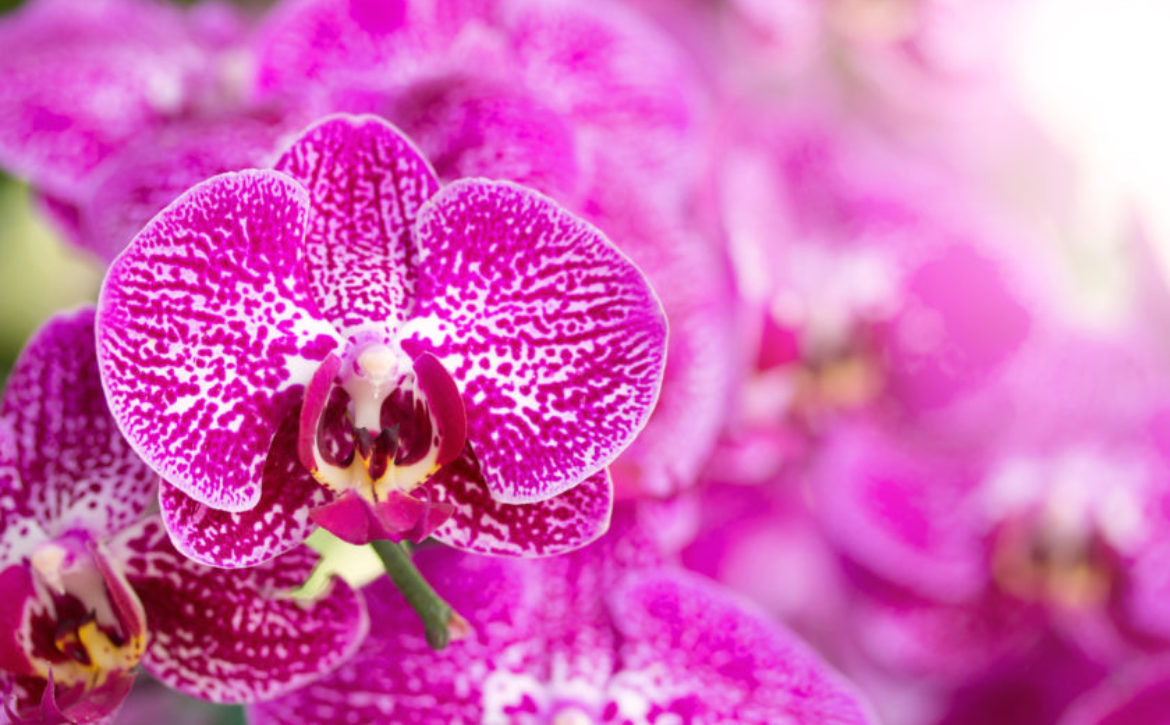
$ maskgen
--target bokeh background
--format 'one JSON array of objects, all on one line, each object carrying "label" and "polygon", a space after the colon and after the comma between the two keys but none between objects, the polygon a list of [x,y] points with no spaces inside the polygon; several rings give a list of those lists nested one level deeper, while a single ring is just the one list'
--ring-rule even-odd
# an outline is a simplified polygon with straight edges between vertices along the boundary
[{"label": "bokeh background", "polygon": [[[1092,340],[1131,334],[1160,346],[1170,332],[1170,308],[1159,307],[1170,272],[1170,90],[1164,74],[1170,63],[1170,2],[1156,0],[629,0],[688,51],[698,71],[733,104],[745,98],[774,109],[778,120],[829,118],[863,149],[864,165],[848,146],[836,174],[863,167],[869,183],[900,183],[921,172],[923,196],[937,192],[939,177],[962,192],[956,207],[1001,231],[1006,254],[1027,257],[1028,277],[1062,327]],[[61,241],[20,181],[0,176],[0,381],[32,331],[54,311],[97,298],[103,265]],[[1041,671],[1060,679],[1056,664],[1079,658],[1053,643],[1056,654],[1019,660],[1013,667],[948,691],[947,706],[924,694],[922,680],[838,663],[873,696],[889,722],[986,723],[1002,704],[1004,718],[1028,711],[1005,682],[1024,681]],[[745,553],[732,564],[710,558],[713,540],[686,553],[688,564],[731,583],[780,613],[818,645],[818,622],[799,619],[828,585],[818,555],[793,544],[812,524],[803,518],[780,531],[765,531],[751,545],[785,575],[761,579]],[[131,723],[243,723],[242,710],[198,703],[168,692],[144,679],[120,721]],[[1037,396],[1073,398],[1124,382],[1106,378],[1034,380]],[[754,504],[751,492],[717,487],[706,505],[725,529]],[[750,157],[726,181],[740,201],[759,191]],[[752,218],[725,218],[731,236]],[[743,127],[730,126],[725,144],[735,146]],[[268,3],[236,2],[258,16]],[[0,0],[0,11],[11,12],[19,0]],[[768,394],[762,386],[744,396]]]}]

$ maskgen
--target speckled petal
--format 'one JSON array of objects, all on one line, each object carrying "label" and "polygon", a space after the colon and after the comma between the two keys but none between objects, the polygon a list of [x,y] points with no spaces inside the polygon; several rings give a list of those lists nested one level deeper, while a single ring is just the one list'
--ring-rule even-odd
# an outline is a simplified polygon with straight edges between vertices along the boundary
[{"label": "speckled petal", "polygon": [[90,171],[113,149],[152,122],[179,109],[196,77],[208,67],[183,21],[181,11],[159,3],[136,0],[43,0],[30,3],[0,23],[0,119],[0,165],[49,191],[69,197],[81,190]]},{"label": "speckled petal", "polygon": [[596,230],[540,194],[510,183],[466,179],[443,188],[422,211],[418,225],[420,256],[416,316],[404,331],[403,348],[414,357],[427,350],[440,358],[461,389],[466,409],[468,436],[490,490],[498,502],[519,503],[543,500],[573,487],[611,462],[641,430],[658,396],[665,360],[666,326],[661,306],[637,268]]},{"label": "speckled petal", "polygon": [[309,191],[312,205],[306,239],[308,274],[311,291],[322,312],[342,333],[351,334],[358,328],[372,324],[387,328],[391,335],[408,316],[412,307],[417,254],[411,232],[421,206],[438,190],[438,180],[427,162],[404,136],[382,119],[371,116],[336,116],[320,122],[301,135],[281,157],[274,167],[300,181]]},{"label": "speckled petal", "polygon": [[269,563],[245,569],[227,570],[203,566],[182,556],[170,544],[158,518],[146,521],[116,541],[112,551],[124,559],[127,577],[146,609],[151,634],[142,665],[155,677],[186,694],[217,702],[246,702],[278,696],[311,682],[351,656],[364,638],[369,625],[362,596],[337,579],[325,593],[310,602],[293,599],[288,593],[300,586],[311,573],[317,557],[309,548],[299,548]]},{"label": "speckled petal", "polygon": [[581,485],[544,501],[525,504],[505,504],[494,501],[473,457],[467,449],[461,457],[438,471],[428,484],[436,499],[455,505],[455,514],[433,533],[437,539],[451,546],[472,552],[502,556],[535,557],[561,554],[585,546],[608,530],[613,504],[613,487],[607,471],[602,470],[585,480]]},{"label": "speckled petal", "polygon": [[295,405],[317,364],[341,344],[334,329],[317,314],[304,277],[302,241],[309,204],[305,190],[286,176],[269,170],[223,174],[196,186],[153,219],[111,267],[102,290],[98,315],[98,355],[104,384],[113,414],[135,448],[160,475],[196,500],[224,511],[250,510],[259,501],[263,462],[278,426]]},{"label": "speckled petal", "polygon": [[670,325],[668,353],[661,396],[647,426],[611,469],[618,489],[663,497],[693,485],[710,455],[731,407],[740,370],[744,367],[740,348],[730,271],[716,244],[696,231],[694,222],[634,187],[622,170],[611,163],[603,165],[586,203],[587,215],[645,274],[661,300]]},{"label": "speckled petal", "polygon": [[20,557],[33,539],[41,540],[39,528],[27,518],[25,499],[27,492],[22,485],[17,467],[16,448],[16,440],[10,423],[0,416],[0,562],[11,562]]},{"label": "speckled petal", "polygon": [[522,669],[533,662],[530,642],[538,622],[532,615],[533,597],[528,588],[527,573],[504,560],[462,556],[449,550],[433,549],[416,551],[416,563],[437,591],[472,624],[473,635],[438,652],[431,651],[424,640],[422,624],[395,587],[384,578],[366,588],[372,631],[359,653],[324,680],[281,699],[253,706],[250,711],[252,725],[297,725],[328,722],[343,725],[392,722],[401,725],[472,725],[508,722],[486,719],[482,694],[488,680],[506,689],[510,684],[492,659],[507,650],[513,667]]},{"label": "speckled petal", "polygon": [[697,576],[678,572],[660,571],[632,576],[610,601],[615,624],[622,636],[620,650],[622,669],[610,684],[611,708],[619,721],[638,724],[670,721],[672,715],[684,722],[735,722],[744,725],[771,725],[782,722],[797,725],[859,725],[876,722],[851,688],[803,642]]},{"label": "speckled petal", "polygon": [[213,566],[231,568],[248,567],[265,562],[302,544],[315,527],[309,516],[310,509],[328,503],[331,497],[327,489],[319,484],[301,464],[296,453],[298,415],[289,415],[278,431],[265,461],[260,500],[252,510],[235,513],[216,510],[196,501],[165,481],[161,484],[159,498],[162,517],[171,541],[180,552],[195,561]]},{"label": "speckled petal", "polygon": [[[137,520],[152,503],[157,476],[134,454],[111,418],[101,386],[94,349],[94,311],[91,306],[53,317],[34,335],[19,358],[9,378],[0,407],[0,416],[12,429],[16,474],[3,489],[2,508],[14,515],[11,524],[26,527],[34,523],[49,537],[59,536],[70,528],[84,527],[100,538]],[[6,531],[0,539],[12,541]]]}]

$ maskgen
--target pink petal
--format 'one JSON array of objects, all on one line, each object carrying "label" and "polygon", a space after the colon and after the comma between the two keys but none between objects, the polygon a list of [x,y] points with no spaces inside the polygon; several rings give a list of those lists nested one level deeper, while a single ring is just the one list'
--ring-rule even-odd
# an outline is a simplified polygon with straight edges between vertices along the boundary
[{"label": "pink petal", "polygon": [[26,345],[9,378],[0,409],[0,416],[10,428],[14,459],[4,487],[6,512],[12,512],[0,540],[13,542],[21,530],[31,533],[30,525],[39,526],[39,535],[54,538],[73,528],[85,528],[99,539],[136,521],[152,503],[157,476],[138,458],[116,427],[102,391],[94,348],[94,309],[87,307],[51,318]]},{"label": "pink petal", "polygon": [[456,181],[439,192],[420,213],[417,234],[420,250],[416,317],[402,345],[414,357],[426,351],[438,356],[460,386],[467,414],[468,438],[495,499],[505,503],[523,503],[546,499],[574,486],[612,462],[642,428],[657,397],[665,359],[666,330],[661,307],[639,271],[597,231],[541,195],[507,182]]},{"label": "pink petal", "polygon": [[986,586],[989,575],[984,552],[982,521],[971,497],[981,475],[976,461],[957,459],[947,451],[935,451],[904,436],[899,438],[875,426],[856,425],[843,427],[827,442],[814,473],[815,504],[827,536],[843,553],[872,572],[920,594],[952,602],[975,596]]},{"label": "pink petal", "polygon": [[556,109],[596,134],[607,154],[620,155],[622,165],[654,180],[659,187],[683,188],[683,182],[694,178],[700,144],[693,142],[701,123],[699,108],[703,96],[696,75],[674,41],[636,12],[618,3],[552,3],[524,0],[509,4],[507,35],[525,75],[526,85],[539,96],[558,100]]},{"label": "pink petal", "polygon": [[892,395],[913,410],[928,410],[942,406],[984,383],[1025,341],[1031,326],[1031,317],[1014,289],[1007,266],[987,257],[968,244],[953,244],[942,249],[911,273],[906,283],[907,304],[890,324],[886,354]]},{"label": "pink petal", "polygon": [[259,501],[264,460],[278,426],[295,405],[317,364],[341,344],[332,327],[317,314],[303,275],[302,241],[309,204],[305,190],[286,176],[269,170],[224,174],[197,185],[153,219],[111,267],[102,291],[98,316],[98,349],[103,381],[115,417],[137,451],[163,477],[195,500],[224,511],[250,510]]},{"label": "pink petal", "polygon": [[224,172],[268,166],[283,132],[295,122],[274,113],[249,112],[180,119],[138,134],[97,168],[89,192],[80,198],[80,245],[107,262],[113,260],[154,216],[189,188],[206,179]]},{"label": "pink petal", "polygon": [[1073,704],[1060,721],[1060,725],[1164,725],[1170,722],[1170,660],[1163,656],[1158,658],[1144,660],[1122,669],[1096,688],[1088,692]]},{"label": "pink petal", "polygon": [[316,555],[306,548],[296,549],[276,560],[247,569],[227,570],[208,567],[184,558],[170,545],[160,521],[152,519],[130,531],[117,543],[116,551],[124,558],[127,577],[146,609],[150,635],[142,666],[167,685],[188,694],[216,702],[246,702],[278,696],[309,683],[350,657],[364,638],[369,624],[361,595],[336,579],[325,594],[309,602],[294,600],[288,593],[302,584],[315,566]]},{"label": "pink petal", "polygon": [[647,710],[658,718],[672,713],[685,721],[722,722],[730,719],[745,725],[851,723],[877,722],[855,692],[804,643],[698,577],[680,572],[658,571],[632,577],[610,600],[616,626],[621,634],[620,657],[622,669],[611,684],[612,708],[618,716],[635,717]]},{"label": "pink petal", "polygon": [[277,432],[265,461],[260,500],[252,510],[235,513],[217,510],[200,503],[164,480],[160,486],[159,499],[163,522],[174,546],[184,555],[198,562],[217,567],[235,568],[255,566],[301,545],[315,527],[308,514],[311,508],[323,505],[331,499],[328,490],[316,482],[296,456],[297,415],[290,415]]},{"label": "pink petal", "polygon": [[186,29],[181,12],[162,4],[135,0],[50,0],[31,3],[0,22],[0,47],[6,49],[0,61],[0,164],[50,192],[72,198],[82,189],[87,176],[103,158],[138,131],[165,115],[177,111],[202,72],[198,45]]},{"label": "pink petal", "polygon": [[421,206],[438,190],[438,182],[428,163],[399,131],[377,117],[334,116],[305,131],[280,158],[274,167],[298,180],[309,190],[311,205],[306,241],[309,288],[322,313],[344,334],[349,336],[369,325],[389,338],[409,315],[413,306],[418,253],[411,232]]},{"label": "pink petal", "polygon": [[739,359],[735,304],[728,263],[712,241],[695,231],[696,222],[653,200],[643,190],[633,187],[619,168],[611,164],[599,171],[596,186],[587,197],[588,216],[644,273],[661,300],[669,323],[668,353],[661,395],[646,428],[612,468],[619,492],[630,488],[649,495],[665,496],[694,484],[701,467],[706,464],[730,409],[743,360]]},{"label": "pink petal", "polygon": [[540,97],[508,81],[491,78],[492,69],[471,68],[439,78],[427,78],[411,85],[393,97],[384,113],[415,141],[444,181],[477,176],[509,180],[535,189],[564,202],[576,199],[580,193],[584,174],[574,131],[567,118],[556,112]]},{"label": "pink petal", "polygon": [[256,725],[293,724],[332,720],[342,715],[354,722],[393,722],[405,725],[480,723],[484,715],[483,690],[488,680],[507,685],[510,675],[492,659],[511,647],[516,653],[515,666],[523,668],[531,656],[530,639],[538,622],[531,617],[532,598],[526,595],[528,580],[523,571],[500,560],[484,557],[460,557],[449,550],[419,550],[415,560],[436,590],[471,623],[473,633],[469,638],[453,643],[439,653],[428,649],[420,621],[394,586],[384,578],[368,587],[371,633],[358,654],[326,679],[283,698],[251,707],[249,720]]},{"label": "pink petal", "polygon": [[505,504],[494,500],[479,471],[478,463],[468,449],[461,458],[440,469],[428,483],[437,500],[455,505],[454,515],[433,533],[436,538],[446,544],[468,551],[499,556],[552,556],[577,549],[595,540],[608,529],[613,505],[613,487],[607,472],[602,470],[587,479],[580,485],[544,501],[524,504]]}]

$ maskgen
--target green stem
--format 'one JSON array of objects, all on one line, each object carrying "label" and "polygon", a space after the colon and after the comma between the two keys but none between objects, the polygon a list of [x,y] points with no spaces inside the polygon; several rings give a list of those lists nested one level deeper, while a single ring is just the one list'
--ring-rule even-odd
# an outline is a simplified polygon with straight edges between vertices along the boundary
[{"label": "green stem", "polygon": [[415,566],[405,545],[386,540],[376,540],[371,543],[372,548],[381,560],[386,572],[424,623],[427,644],[434,650],[443,650],[451,640],[450,624],[458,615],[434,590],[426,581]]}]

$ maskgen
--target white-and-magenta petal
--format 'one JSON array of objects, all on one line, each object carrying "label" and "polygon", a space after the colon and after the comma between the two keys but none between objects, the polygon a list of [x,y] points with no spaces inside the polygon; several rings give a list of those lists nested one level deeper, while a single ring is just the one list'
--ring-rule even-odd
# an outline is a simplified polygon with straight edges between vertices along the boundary
[{"label": "white-and-magenta petal", "polygon": [[426,650],[421,626],[399,593],[384,581],[371,585],[373,630],[361,652],[331,676],[285,698],[252,708],[255,721],[264,725],[307,722],[435,724],[544,725],[563,721],[647,725],[670,722],[859,725],[873,722],[866,707],[842,680],[796,637],[695,576],[673,571],[631,570],[620,564],[609,539],[576,554],[537,561],[492,559],[436,549],[418,551],[415,560],[437,591],[471,623],[473,635],[437,653]]},{"label": "white-and-magenta petal", "polygon": [[124,562],[127,578],[144,605],[151,633],[142,666],[164,683],[187,694],[217,702],[247,702],[276,697],[311,682],[353,655],[369,628],[363,597],[338,579],[330,583],[328,591],[311,601],[294,599],[289,593],[303,584],[316,564],[317,555],[307,548],[297,549],[274,561],[246,569],[230,570],[207,567],[185,558],[172,547],[160,521],[155,517],[126,532],[111,548]]},{"label": "white-and-magenta petal", "polygon": [[250,721],[256,725],[300,725],[304,723],[332,722],[341,725],[394,722],[403,725],[468,725],[498,721],[485,720],[481,690],[500,668],[493,660],[501,651],[513,650],[511,667],[535,666],[529,643],[540,623],[531,615],[534,602],[525,572],[506,560],[483,557],[462,557],[449,550],[433,549],[416,551],[416,562],[429,581],[455,610],[465,615],[472,627],[473,635],[434,653],[425,642],[422,624],[396,588],[386,578],[375,582],[366,590],[370,612],[371,632],[358,654],[325,679],[288,696],[250,708]]},{"label": "white-and-magenta petal", "polygon": [[310,519],[310,510],[328,503],[332,497],[328,489],[318,483],[299,461],[296,451],[298,416],[290,415],[278,431],[266,459],[261,487],[261,498],[253,509],[236,513],[217,510],[200,503],[165,481],[160,485],[159,498],[162,519],[173,544],[184,555],[198,562],[217,567],[236,568],[253,566],[265,562],[302,544],[316,526]]},{"label": "white-and-magenta petal", "polygon": [[621,670],[611,683],[609,711],[617,722],[648,723],[671,721],[694,722],[735,722],[744,725],[773,725],[780,722],[796,725],[859,725],[876,722],[853,690],[803,642],[697,576],[680,572],[661,571],[632,575],[609,602],[619,634]]},{"label": "white-and-magenta petal", "polygon": [[154,218],[112,265],[102,290],[98,315],[98,357],[111,410],[133,446],[160,475],[199,502],[226,511],[248,510],[260,500],[263,463],[278,426],[294,407],[320,361],[341,344],[336,332],[317,312],[304,275],[302,243],[309,206],[306,190],[287,176],[274,171],[247,171],[220,175],[196,186]]},{"label": "white-and-magenta petal", "polygon": [[110,413],[102,390],[94,348],[94,309],[88,307],[53,317],[31,339],[17,361],[0,402],[0,417],[10,431],[14,467],[4,485],[0,505],[12,518],[12,525],[28,528],[34,524],[46,535],[53,538],[72,528],[83,528],[100,538],[136,521],[152,503],[157,477],[133,451],[119,431]]},{"label": "white-and-magenta petal", "polygon": [[390,337],[411,313],[418,255],[411,232],[421,206],[438,190],[438,180],[425,159],[403,135],[383,120],[372,116],[335,116],[317,124],[303,133],[279,159],[275,168],[295,178],[309,190],[312,207],[305,241],[310,289],[323,315],[348,336],[372,324],[383,328]]},{"label": "white-and-magenta petal", "polygon": [[427,351],[437,355],[460,386],[467,414],[468,436],[494,499],[507,503],[541,501],[575,486],[611,462],[641,430],[657,398],[665,362],[666,326],[661,306],[638,269],[597,230],[538,193],[510,183],[467,179],[445,187],[422,209],[417,228],[420,253],[416,316],[404,331],[403,346],[412,357]]},{"label": "white-and-magenta petal", "polygon": [[544,501],[522,504],[507,504],[494,501],[473,456],[466,450],[458,460],[443,467],[430,479],[428,491],[439,501],[454,504],[454,515],[432,533],[437,539],[453,547],[481,554],[528,557],[558,555],[584,546],[605,533],[609,526],[613,505],[613,486],[607,471],[599,471],[574,488]]},{"label": "white-and-magenta petal", "polygon": [[589,217],[643,270],[662,302],[670,327],[668,353],[661,395],[647,426],[611,469],[619,492],[630,490],[663,497],[693,485],[711,455],[715,442],[727,418],[744,361],[740,357],[734,293],[728,263],[715,244],[694,229],[696,222],[668,206],[638,193],[621,169],[611,163],[603,165],[585,204]]}]

